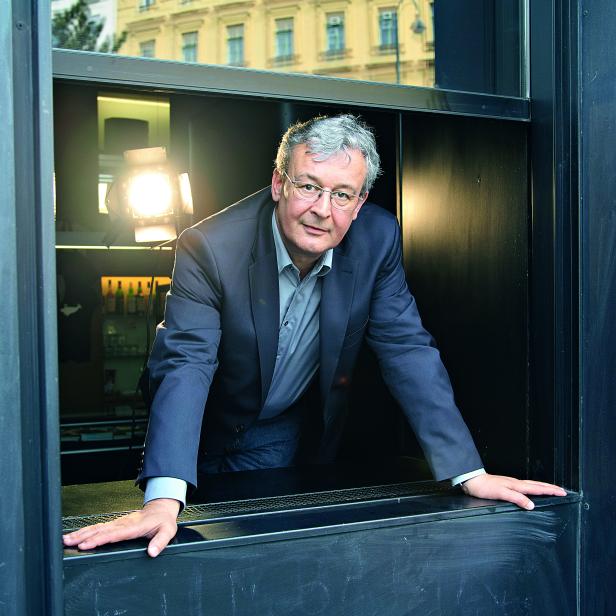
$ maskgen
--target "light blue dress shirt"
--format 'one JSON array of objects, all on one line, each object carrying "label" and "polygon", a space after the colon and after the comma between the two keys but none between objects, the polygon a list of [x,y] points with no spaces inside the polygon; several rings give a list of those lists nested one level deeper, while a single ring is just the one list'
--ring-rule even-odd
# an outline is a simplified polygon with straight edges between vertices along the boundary
[{"label": "light blue dress shirt", "polygon": [[272,228],[276,252],[279,288],[279,334],[276,360],[272,380],[264,406],[258,419],[271,418],[281,413],[292,405],[306,389],[317,371],[319,364],[319,311],[321,295],[322,278],[332,269],[333,249],[329,249],[321,256],[307,275],[301,280],[299,270],[293,263],[283,242],[274,213],[272,219]]},{"label": "light blue dress shirt", "polygon": [[[333,249],[327,250],[319,259],[308,274],[301,280],[298,268],[293,264],[280,234],[274,212],[272,216],[272,229],[277,261],[279,289],[279,335],[276,359],[272,380],[264,406],[258,419],[275,417],[293,404],[306,389],[319,367],[319,310],[321,295],[322,278],[331,270],[333,263]],[[145,493],[144,502],[160,498],[173,498],[185,505],[187,484],[183,480],[167,477],[153,477],[148,480]],[[485,472],[483,468],[452,478],[452,485],[456,485]]]}]

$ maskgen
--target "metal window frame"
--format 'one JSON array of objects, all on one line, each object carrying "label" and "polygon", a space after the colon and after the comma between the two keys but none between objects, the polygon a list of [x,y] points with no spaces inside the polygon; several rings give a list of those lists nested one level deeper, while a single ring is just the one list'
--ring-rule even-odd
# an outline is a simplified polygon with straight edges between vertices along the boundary
[{"label": "metal window frame", "polygon": [[0,159],[0,218],[3,234],[0,250],[3,294],[3,333],[0,339],[0,389],[2,401],[0,412],[0,450],[2,454],[3,485],[0,509],[3,522],[0,528],[3,573],[0,577],[0,606],[3,614],[19,616],[63,614],[61,518],[57,376],[58,372],[56,321],[55,264],[52,183],[53,159],[51,34],[50,2],[44,0],[27,2],[8,0],[0,4],[0,105],[3,115],[0,131],[4,151]]},{"label": "metal window frame", "polygon": [[530,104],[528,99],[512,97],[370,82],[314,75],[306,75],[215,65],[183,63],[179,62],[55,49],[53,53],[53,73],[55,79],[172,91],[188,91],[192,93],[209,93],[332,104],[352,105],[402,111],[421,111],[521,121],[530,121]]},{"label": "metal window frame", "polygon": [[[2,542],[4,567],[11,575],[0,576],[0,600],[7,615],[63,614],[56,335],[54,230],[51,179],[53,164],[52,119],[52,63],[49,2],[10,0],[0,4],[0,104],[4,120],[0,126],[4,155],[0,159],[0,220],[3,224],[4,240],[0,245],[5,327],[0,342],[0,376],[3,410],[0,414],[0,445],[3,453]],[[572,280],[543,307],[539,316],[553,334],[537,341],[537,347],[553,354],[546,369],[561,378],[570,372],[575,383],[578,366],[562,366],[553,360],[557,353],[576,358],[577,296],[577,254],[573,251],[577,230],[575,204],[579,202],[576,175],[577,154],[575,109],[565,107],[576,95],[577,64],[567,73],[554,57],[558,42],[575,43],[577,19],[568,33],[566,0],[531,3],[531,90],[533,98],[533,184],[533,201],[534,215],[542,209],[541,223],[544,234],[554,233],[545,250],[555,252],[553,261],[547,258],[548,276],[556,283]],[[402,111],[419,111],[530,121],[531,109],[527,99],[358,82],[328,78],[175,63],[77,52],[54,51],[53,74],[60,79],[182,91],[205,92],[385,108]],[[575,426],[577,409],[563,406],[552,429],[564,436],[563,424]],[[577,460],[566,470],[561,450],[552,464],[557,476],[577,475]],[[576,400],[574,385],[562,383],[558,398]],[[564,253],[571,258],[556,269],[553,265]],[[555,407],[554,392],[545,401]],[[555,41],[545,36],[556,29]],[[534,250],[542,250],[537,238]],[[542,152],[549,156],[539,161]]]}]

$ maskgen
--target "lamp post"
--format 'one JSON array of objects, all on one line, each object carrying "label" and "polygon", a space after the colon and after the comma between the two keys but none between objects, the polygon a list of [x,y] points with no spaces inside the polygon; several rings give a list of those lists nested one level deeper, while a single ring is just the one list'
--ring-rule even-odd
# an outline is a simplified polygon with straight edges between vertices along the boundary
[{"label": "lamp post", "polygon": [[[399,0],[396,10],[395,15],[394,33],[396,77],[396,83],[400,85],[401,79],[400,50],[398,31],[398,17],[404,0]],[[413,21],[410,26],[411,31],[415,34],[420,35],[426,30],[426,26],[421,17],[421,12],[417,0],[412,0],[416,13]]]},{"label": "lamp post", "polygon": [[398,16],[403,0],[399,0],[397,8],[395,14],[394,33],[395,41],[395,55],[396,77],[396,83],[400,85],[400,50],[399,46],[398,25]]}]

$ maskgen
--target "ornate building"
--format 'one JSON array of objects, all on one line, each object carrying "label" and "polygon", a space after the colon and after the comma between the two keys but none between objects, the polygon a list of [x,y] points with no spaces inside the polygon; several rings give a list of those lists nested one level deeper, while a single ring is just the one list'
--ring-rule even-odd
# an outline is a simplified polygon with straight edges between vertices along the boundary
[{"label": "ornate building", "polygon": [[424,86],[434,86],[434,47],[433,2],[426,0],[304,0],[118,0],[117,32],[127,31],[128,37],[119,53],[164,59],[324,75],[354,79]]}]

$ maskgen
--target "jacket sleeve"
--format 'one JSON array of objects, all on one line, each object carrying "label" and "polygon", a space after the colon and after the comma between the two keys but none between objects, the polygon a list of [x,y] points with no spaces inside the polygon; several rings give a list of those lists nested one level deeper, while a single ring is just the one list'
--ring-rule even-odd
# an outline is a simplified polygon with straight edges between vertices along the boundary
[{"label": "jacket sleeve", "polygon": [[167,296],[164,320],[158,327],[148,365],[153,396],[145,447],[143,467],[137,481],[141,484],[150,477],[161,476],[178,478],[196,486],[196,468],[201,426],[205,404],[217,365],[217,354],[221,335],[220,326],[221,284],[215,258],[205,236],[200,230],[192,228],[183,232],[178,240],[171,288]]},{"label": "jacket sleeve", "polygon": [[400,230],[397,222],[392,220],[394,231],[388,235],[394,238],[380,268],[372,294],[366,340],[376,354],[385,383],[399,404],[418,439],[434,476],[438,481],[478,469],[483,466],[475,445],[455,403],[450,380],[433,339],[422,325],[415,301],[407,286],[401,258]]}]

